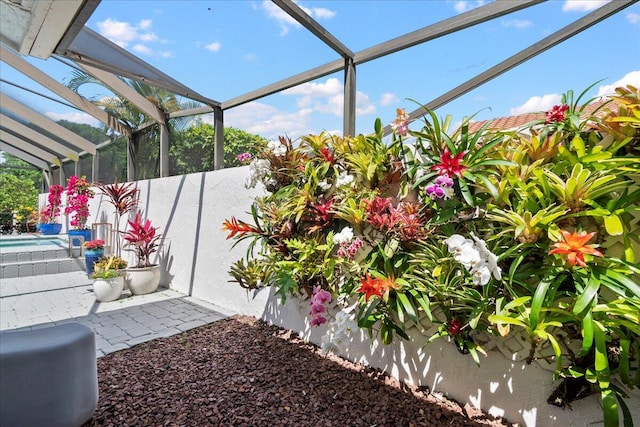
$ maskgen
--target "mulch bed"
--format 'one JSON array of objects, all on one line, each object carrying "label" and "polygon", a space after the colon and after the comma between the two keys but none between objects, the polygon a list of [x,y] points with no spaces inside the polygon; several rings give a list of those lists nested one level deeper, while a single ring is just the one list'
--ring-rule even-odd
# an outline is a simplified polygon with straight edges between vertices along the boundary
[{"label": "mulch bed", "polygon": [[316,346],[306,343],[290,332],[251,317],[237,316],[167,338],[154,340],[98,359],[99,401],[94,417],[84,426],[312,426],[316,427],[375,426],[509,426],[505,420],[497,420],[479,411],[402,384],[380,371],[346,361],[333,355],[323,355]]}]

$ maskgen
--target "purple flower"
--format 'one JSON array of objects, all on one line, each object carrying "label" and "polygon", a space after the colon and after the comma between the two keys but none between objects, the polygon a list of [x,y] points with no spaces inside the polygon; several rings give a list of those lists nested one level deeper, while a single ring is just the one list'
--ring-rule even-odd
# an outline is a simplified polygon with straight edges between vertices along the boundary
[{"label": "purple flower", "polygon": [[311,305],[310,314],[314,316],[318,314],[324,313],[326,312],[326,308],[323,304],[319,303],[316,303]]},{"label": "purple flower", "polygon": [[239,154],[237,156],[238,161],[243,162],[243,163],[249,161],[251,158],[252,157],[250,153],[246,152]]},{"label": "purple flower", "polygon": [[327,321],[325,317],[321,315],[317,315],[312,318],[311,323],[310,321],[311,326],[319,326],[323,324]]},{"label": "purple flower", "polygon": [[443,174],[445,175],[438,176],[435,180],[435,184],[441,187],[450,188],[453,186],[453,179],[448,176],[449,175]]},{"label": "purple flower", "polygon": [[438,185],[437,184],[433,184],[426,187],[426,194],[430,196],[432,200],[433,199],[443,198],[445,194],[444,190]]},{"label": "purple flower", "polygon": [[324,304],[331,301],[331,295],[328,291],[324,290],[319,286],[315,286],[313,290],[311,301],[312,299],[312,304],[316,303],[323,304]]}]

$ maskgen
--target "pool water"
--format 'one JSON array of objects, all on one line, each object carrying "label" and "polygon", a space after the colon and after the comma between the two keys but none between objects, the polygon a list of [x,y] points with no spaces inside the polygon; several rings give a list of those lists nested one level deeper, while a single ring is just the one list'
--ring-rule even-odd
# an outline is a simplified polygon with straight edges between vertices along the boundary
[{"label": "pool water", "polygon": [[35,246],[48,246],[53,245],[65,248],[67,244],[66,240],[58,238],[22,238],[18,239],[12,238],[4,238],[0,240],[0,248],[15,248]]}]

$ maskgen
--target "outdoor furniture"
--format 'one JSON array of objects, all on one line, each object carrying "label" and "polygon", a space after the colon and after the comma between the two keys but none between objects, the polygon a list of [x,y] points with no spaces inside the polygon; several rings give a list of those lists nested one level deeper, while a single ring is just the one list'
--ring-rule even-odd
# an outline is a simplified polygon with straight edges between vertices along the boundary
[{"label": "outdoor furniture", "polygon": [[64,427],[80,426],[91,418],[97,405],[98,397],[97,369],[95,347],[95,333],[89,328],[76,322],[25,331],[0,332],[0,425],[8,427],[15,426],[27,427],[31,426]]}]

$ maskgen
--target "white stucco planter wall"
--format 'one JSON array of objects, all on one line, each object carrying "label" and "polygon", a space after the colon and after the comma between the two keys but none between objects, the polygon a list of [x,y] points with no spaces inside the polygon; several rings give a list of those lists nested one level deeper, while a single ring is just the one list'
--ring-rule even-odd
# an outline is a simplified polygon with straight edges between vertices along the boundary
[{"label": "white stucco planter wall", "polygon": [[[249,169],[244,167],[136,182],[140,192],[140,207],[165,236],[160,253],[152,260],[164,266],[163,284],[183,293],[208,301],[232,312],[259,317],[269,322],[301,333],[305,338],[319,345],[324,327],[309,329],[307,302],[291,298],[283,306],[270,288],[257,292],[247,291],[229,281],[231,277],[228,273],[230,265],[245,255],[247,242],[240,243],[232,250],[233,241],[226,240],[226,233],[221,230],[223,221],[233,216],[250,222],[249,208],[253,199],[262,193],[262,189],[246,190],[243,185]],[[464,404],[468,403],[493,414],[528,427],[555,425],[569,426],[602,425],[602,416],[599,398],[595,395],[572,403],[572,410],[564,410],[548,404],[546,400],[559,383],[552,381],[552,374],[537,364],[527,365],[516,358],[508,359],[510,346],[499,344],[489,351],[489,357],[483,358],[478,368],[470,357],[458,353],[454,345],[442,339],[423,347],[431,333],[411,328],[409,342],[396,339],[392,345],[385,346],[376,341],[371,344],[365,331],[358,335],[343,356],[384,370],[400,380],[413,384],[427,386]],[[97,194],[91,205],[89,222],[113,222],[113,208],[104,197]],[[640,394],[636,390],[627,402],[633,414],[640,414]]]}]

